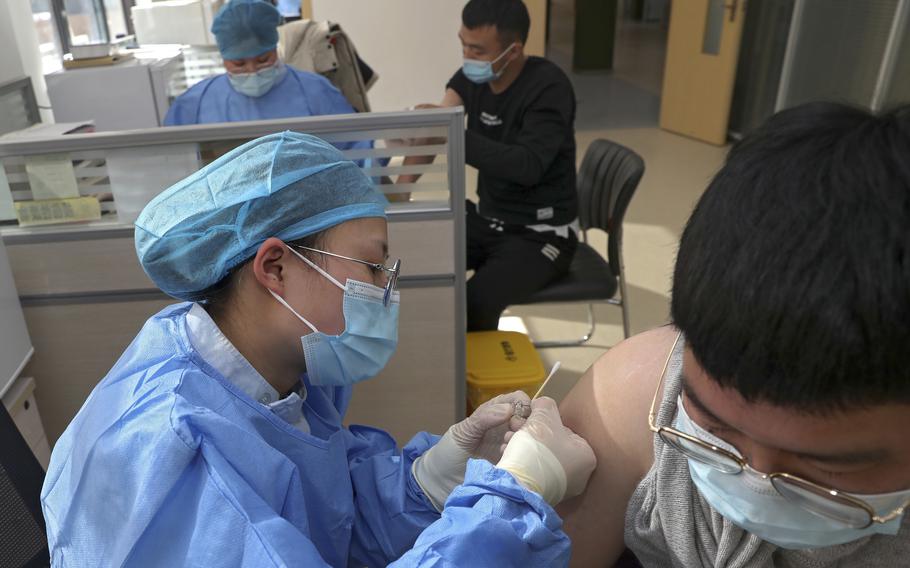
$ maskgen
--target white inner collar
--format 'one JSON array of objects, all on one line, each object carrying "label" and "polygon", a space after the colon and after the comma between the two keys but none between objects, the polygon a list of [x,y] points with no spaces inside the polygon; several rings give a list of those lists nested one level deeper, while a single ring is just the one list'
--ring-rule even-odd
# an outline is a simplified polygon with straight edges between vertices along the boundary
[{"label": "white inner collar", "polygon": [[211,365],[229,381],[252,399],[267,405],[280,400],[280,395],[241,354],[231,343],[206,311],[200,304],[194,303],[186,317],[187,325],[191,342],[203,359]]}]

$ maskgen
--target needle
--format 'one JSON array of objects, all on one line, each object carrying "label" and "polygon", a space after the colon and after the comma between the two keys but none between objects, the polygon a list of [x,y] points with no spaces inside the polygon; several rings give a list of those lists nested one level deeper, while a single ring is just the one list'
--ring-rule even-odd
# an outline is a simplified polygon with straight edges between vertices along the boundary
[{"label": "needle", "polygon": [[532,399],[533,400],[537,399],[543,391],[545,387],[561,366],[561,362],[557,361],[552,368],[549,374],[545,380]]}]

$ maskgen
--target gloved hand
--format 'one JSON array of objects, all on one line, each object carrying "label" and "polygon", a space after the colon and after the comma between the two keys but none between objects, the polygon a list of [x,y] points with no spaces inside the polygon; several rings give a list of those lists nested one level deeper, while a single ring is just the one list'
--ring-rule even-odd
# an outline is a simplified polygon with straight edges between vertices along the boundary
[{"label": "gloved hand", "polygon": [[533,401],[531,414],[522,428],[516,432],[504,435],[507,441],[502,459],[498,462],[497,467],[510,472],[522,486],[539,494],[553,506],[565,499],[579,495],[583,492],[596,465],[596,459],[592,449],[585,440],[563,425],[554,399],[544,397]]},{"label": "gloved hand", "polygon": [[452,426],[437,444],[417,459],[412,466],[412,473],[418,484],[437,510],[441,511],[448,496],[454,488],[463,483],[468,458],[485,459],[495,464],[501,459],[506,434],[522,427],[526,420],[516,415],[516,403],[530,407],[530,397],[521,390],[498,396],[480,406],[466,419]]}]

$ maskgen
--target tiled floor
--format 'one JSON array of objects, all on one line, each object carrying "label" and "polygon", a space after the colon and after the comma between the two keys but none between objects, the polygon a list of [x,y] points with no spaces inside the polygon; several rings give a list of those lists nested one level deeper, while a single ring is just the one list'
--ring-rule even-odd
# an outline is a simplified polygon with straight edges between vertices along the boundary
[{"label": "tiled floor", "polygon": [[[657,127],[666,31],[661,25],[628,22],[619,27],[614,72],[571,74],[579,104],[576,126],[579,161],[592,139],[605,138],[624,144],[639,153],[645,160],[646,172],[627,213],[624,226],[624,249],[632,332],[636,333],[667,322],[672,269],[678,238],[692,207],[713,174],[721,164],[727,149],[698,142],[663,131]],[[594,308],[599,322],[593,338],[587,347],[541,350],[545,365],[549,368],[557,359],[563,366],[546,390],[548,395],[561,399],[583,372],[609,347],[622,339],[621,315],[618,308],[605,305]],[[585,305],[570,306],[541,305],[512,308],[501,322],[501,328],[526,329],[533,338],[573,337],[581,335],[586,329]],[[570,73],[572,32],[572,1],[554,0],[549,56]],[[606,235],[591,233],[591,243],[599,250],[606,251]]]}]

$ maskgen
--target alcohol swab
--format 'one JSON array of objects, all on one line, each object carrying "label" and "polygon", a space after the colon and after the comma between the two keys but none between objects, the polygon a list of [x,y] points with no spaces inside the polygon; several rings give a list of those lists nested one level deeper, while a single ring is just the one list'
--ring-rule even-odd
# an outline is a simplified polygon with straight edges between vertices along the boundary
[{"label": "alcohol swab", "polygon": [[561,362],[557,361],[552,368],[549,374],[545,380],[532,399],[533,400],[537,399],[541,394],[548,383],[559,369],[561,366]]}]

